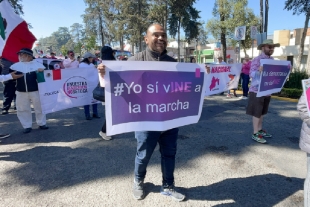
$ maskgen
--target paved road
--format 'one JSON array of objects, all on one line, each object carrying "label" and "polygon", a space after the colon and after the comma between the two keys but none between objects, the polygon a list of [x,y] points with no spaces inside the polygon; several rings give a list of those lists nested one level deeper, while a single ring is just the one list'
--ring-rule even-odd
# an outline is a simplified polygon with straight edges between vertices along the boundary
[{"label": "paved road", "polygon": [[[265,120],[265,127],[273,136],[265,145],[254,142],[250,137],[252,130],[250,117],[245,114],[246,100],[228,100],[223,96],[213,96],[206,99],[200,121],[196,124],[180,128],[180,132],[176,162],[175,181],[180,190],[188,196],[185,202],[179,203],[159,194],[161,181],[160,162],[160,155],[157,148],[150,162],[146,179],[147,197],[141,201],[134,200],[131,191],[133,176],[133,168],[136,144],[133,133],[128,133],[115,136],[112,141],[105,141],[99,138],[98,133],[103,119],[87,121],[84,117],[82,108],[75,108],[47,115],[49,128],[47,131],[36,129],[27,135],[22,134],[22,128],[14,112],[0,118],[1,133],[8,132],[12,134],[11,138],[3,139],[0,144],[0,206],[144,206],[239,206],[243,207],[252,206],[268,207],[273,206],[303,206],[303,182],[306,172],[306,155],[298,149],[299,134],[301,123],[296,110],[296,103],[289,102],[272,99],[270,111]],[[103,109],[100,105],[100,111],[103,116]]]}]

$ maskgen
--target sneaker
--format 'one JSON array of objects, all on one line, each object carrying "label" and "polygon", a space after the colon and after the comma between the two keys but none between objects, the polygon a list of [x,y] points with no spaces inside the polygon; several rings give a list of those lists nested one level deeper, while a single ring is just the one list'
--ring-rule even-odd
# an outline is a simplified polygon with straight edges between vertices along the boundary
[{"label": "sneaker", "polygon": [[105,133],[101,131],[100,130],[99,135],[103,138],[101,139],[107,140],[107,141],[112,139],[112,137],[111,136],[107,136],[106,133]]},{"label": "sneaker", "polygon": [[85,118],[87,120],[92,120],[92,117],[90,115],[86,115]]},{"label": "sneaker", "polygon": [[230,98],[233,97],[229,94],[228,93],[226,97],[228,98]]},{"label": "sneaker", "polygon": [[4,115],[8,114],[8,110],[3,110],[1,114]]},{"label": "sneaker", "polygon": [[33,128],[25,128],[23,132],[23,133],[27,134],[25,133],[30,133],[32,129]]},{"label": "sneaker", "polygon": [[39,129],[45,130],[49,128],[48,126],[44,125],[40,126],[39,125]]},{"label": "sneaker", "polygon": [[266,143],[267,142],[259,132],[257,133],[256,133],[252,135],[252,139],[260,143]]},{"label": "sneaker", "polygon": [[97,114],[93,114],[93,118],[99,118],[101,117]]},{"label": "sneaker", "polygon": [[248,97],[244,96],[242,96],[243,101],[244,100],[248,99]]},{"label": "sneaker", "polygon": [[261,129],[258,133],[259,133],[265,138],[270,138],[273,136],[265,131],[266,130]]},{"label": "sneaker", "polygon": [[0,134],[0,139],[4,139],[5,138],[10,137],[10,134]]},{"label": "sneaker", "polygon": [[179,202],[184,200],[185,199],[185,195],[182,194],[177,192],[175,189],[174,185],[172,185],[170,186],[165,187],[163,186],[161,187],[160,192],[163,195],[169,196],[174,200],[179,201]]},{"label": "sneaker", "polygon": [[144,188],[144,183],[143,179],[142,181],[136,181],[134,178],[133,191],[133,195],[135,199],[140,200],[144,199],[145,194],[144,191],[143,186]]}]

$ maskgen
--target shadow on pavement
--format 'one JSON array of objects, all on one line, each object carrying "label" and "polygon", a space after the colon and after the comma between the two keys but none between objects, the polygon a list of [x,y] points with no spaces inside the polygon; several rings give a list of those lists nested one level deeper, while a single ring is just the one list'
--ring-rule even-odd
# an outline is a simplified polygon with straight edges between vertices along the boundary
[{"label": "shadow on pavement", "polygon": [[[206,186],[200,186],[188,188],[177,188],[178,191],[186,195],[186,200],[216,201],[223,201],[223,204],[215,205],[218,207],[236,207],[238,206],[243,207],[247,206],[256,207],[272,207],[298,191],[303,189],[303,184],[304,180],[297,178],[287,177],[276,174],[266,174],[264,175],[260,175],[242,178],[236,178],[226,179],[220,182]],[[160,186],[155,185],[151,183],[145,183],[146,198],[149,193],[159,193]],[[299,197],[294,200],[294,206],[301,205],[303,204],[303,197]],[[228,200],[233,200],[233,203],[224,203]]]}]

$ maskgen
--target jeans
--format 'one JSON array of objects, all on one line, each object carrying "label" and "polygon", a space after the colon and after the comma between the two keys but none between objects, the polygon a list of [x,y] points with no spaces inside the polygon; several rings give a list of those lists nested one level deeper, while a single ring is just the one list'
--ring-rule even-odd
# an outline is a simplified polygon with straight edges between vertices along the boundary
[{"label": "jeans", "polygon": [[247,97],[248,96],[249,86],[248,88],[249,82],[249,75],[247,75],[243,73],[241,74],[242,82],[243,96]]},{"label": "jeans", "polygon": [[162,132],[158,131],[143,131],[135,132],[135,136],[137,140],[137,151],[135,161],[135,167],[134,172],[136,181],[140,181],[144,180],[146,173],[146,169],[150,159],[158,142],[160,147],[161,159],[161,168],[163,180],[162,179],[163,185],[172,185],[174,182],[174,175],[173,175],[175,167],[175,157],[177,149],[178,128],[174,128],[167,131]]},{"label": "jeans", "polygon": [[102,128],[101,127],[101,132],[106,133],[106,119],[104,117],[104,122]]},{"label": "jeans", "polygon": [[4,87],[3,93],[4,99],[3,104],[2,111],[8,111],[10,109],[12,101],[14,101],[15,103],[16,97],[16,93],[15,95],[16,89],[16,81],[14,80],[9,80],[3,83]]},{"label": "jeans", "polygon": [[[86,105],[85,104],[84,109],[85,116],[90,116],[90,105]],[[98,115],[97,106],[97,104],[92,104],[92,106],[93,114],[94,114]]]}]

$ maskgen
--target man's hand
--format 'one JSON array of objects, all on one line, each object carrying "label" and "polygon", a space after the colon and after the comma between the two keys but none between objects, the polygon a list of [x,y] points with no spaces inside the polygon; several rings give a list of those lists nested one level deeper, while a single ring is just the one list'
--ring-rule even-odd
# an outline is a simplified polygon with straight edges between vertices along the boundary
[{"label": "man's hand", "polygon": [[41,72],[43,72],[45,70],[40,68],[36,71]]},{"label": "man's hand", "polygon": [[103,76],[105,75],[105,68],[106,66],[102,63],[100,63],[97,67],[98,72]]},{"label": "man's hand", "polygon": [[17,71],[12,71],[14,72],[10,73],[13,79],[17,79],[23,77],[23,74],[21,74],[17,75],[16,72]]},{"label": "man's hand", "polygon": [[263,71],[263,66],[260,66],[258,70],[261,72]]}]

